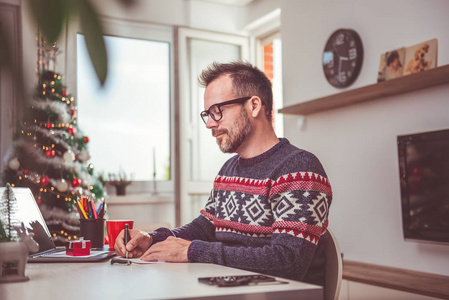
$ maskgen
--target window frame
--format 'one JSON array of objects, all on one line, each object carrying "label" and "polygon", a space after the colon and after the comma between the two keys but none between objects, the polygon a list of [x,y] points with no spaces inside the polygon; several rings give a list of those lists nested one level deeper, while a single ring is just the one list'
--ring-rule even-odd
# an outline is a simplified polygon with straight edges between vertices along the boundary
[{"label": "window frame", "polygon": [[[173,26],[155,24],[137,21],[123,20],[107,17],[102,17],[101,20],[103,27],[103,34],[109,36],[164,42],[168,43],[169,47],[169,76],[170,80],[169,87],[169,98],[170,146],[170,179],[162,181],[161,180],[137,181],[133,181],[131,185],[127,187],[127,194],[154,194],[155,188],[158,195],[160,193],[174,195],[175,191],[175,177],[176,167],[175,146],[176,142],[175,138],[176,122],[177,117],[175,113],[177,104],[174,98],[175,93],[174,52],[174,31]],[[66,78],[68,88],[77,102],[77,67],[76,63],[77,55],[77,51],[76,42],[78,33],[83,34],[81,27],[78,20],[73,19],[69,20],[66,45],[66,70],[76,70],[71,72],[67,72]],[[116,192],[107,185],[108,192],[114,193]],[[83,128],[86,134],[89,135],[89,130]]]},{"label": "window frame", "polygon": [[[264,71],[264,47],[272,42],[276,39],[280,40],[282,45],[281,31],[277,31],[273,32],[262,37],[257,38],[256,48],[257,58],[257,64],[260,69]],[[276,98],[275,92],[273,89],[273,94],[274,98],[273,107],[274,111],[272,116],[280,118],[279,122],[283,124],[283,122],[283,115],[275,110],[283,107],[283,98],[281,94],[281,99],[282,103],[279,107],[275,101],[280,100]],[[275,131],[278,136],[283,136],[284,131],[283,129],[283,125],[282,126],[281,130],[280,130],[282,134],[279,134],[278,130]],[[282,61],[281,64],[282,66]]]}]

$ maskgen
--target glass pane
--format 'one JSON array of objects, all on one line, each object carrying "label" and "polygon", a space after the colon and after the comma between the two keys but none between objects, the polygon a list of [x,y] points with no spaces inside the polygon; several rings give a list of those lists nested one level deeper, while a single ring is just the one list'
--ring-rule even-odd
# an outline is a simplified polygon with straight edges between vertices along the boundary
[{"label": "glass pane", "polygon": [[77,79],[78,125],[90,139],[88,146],[96,172],[117,173],[122,170],[136,181],[147,181],[153,179],[153,173],[156,169],[156,180],[168,180],[170,176],[170,140],[169,47],[168,43],[108,36],[104,37],[108,54],[108,74],[104,87],[101,87],[95,74],[86,49],[83,35],[77,34]]},{"label": "glass pane", "polygon": [[211,130],[207,129],[200,117],[200,112],[204,110],[204,88],[199,87],[197,79],[203,69],[210,65],[213,61],[222,62],[230,62],[240,59],[241,50],[239,45],[196,39],[189,39],[189,54],[191,66],[190,70],[191,86],[192,93],[191,98],[191,109],[192,123],[196,129],[192,138],[192,143],[190,149],[191,165],[189,169],[191,171],[189,180],[203,180],[210,181],[217,175],[219,170],[226,160],[230,158],[232,154],[226,154],[222,153],[211,134]]}]

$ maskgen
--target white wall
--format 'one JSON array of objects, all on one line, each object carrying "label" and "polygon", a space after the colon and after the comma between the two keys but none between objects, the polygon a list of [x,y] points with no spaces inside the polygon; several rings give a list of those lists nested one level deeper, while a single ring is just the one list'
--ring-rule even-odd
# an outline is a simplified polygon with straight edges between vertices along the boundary
[{"label": "white wall", "polygon": [[237,6],[224,5],[195,0],[147,0],[135,1],[135,4],[127,9],[117,1],[103,0],[92,0],[99,13],[104,16],[141,22],[147,22],[165,25],[173,25],[190,27],[215,31],[224,32],[241,33],[239,27],[246,15],[245,10]]},{"label": "white wall", "polygon": [[[396,135],[449,128],[449,85],[428,89],[314,114],[306,117],[305,128],[298,127],[298,116],[285,116],[285,133],[292,143],[316,154],[324,165],[333,187],[334,197],[330,212],[330,226],[336,234],[345,259],[392,266],[421,271],[449,275],[449,245],[438,245],[404,241],[402,233],[399,177],[396,140]],[[441,0],[378,0],[374,1],[344,0],[335,1],[329,0],[297,1],[281,0],[281,29],[283,44],[284,105],[289,105],[342,91],[327,83],[322,71],[321,59],[325,42],[332,32],[339,28],[353,28],[360,34],[364,45],[364,63],[358,79],[349,89],[376,83],[381,53],[404,46],[410,46],[434,38],[439,39],[438,66],[449,64],[449,1]]]}]

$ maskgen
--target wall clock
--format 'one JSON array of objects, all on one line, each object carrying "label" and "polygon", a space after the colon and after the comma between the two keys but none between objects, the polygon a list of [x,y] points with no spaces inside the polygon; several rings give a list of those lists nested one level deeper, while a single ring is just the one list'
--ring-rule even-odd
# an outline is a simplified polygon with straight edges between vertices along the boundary
[{"label": "wall clock", "polygon": [[338,88],[343,88],[352,84],[359,74],[363,61],[363,47],[361,39],[357,32],[351,29],[337,29],[328,39],[323,52],[323,71],[328,82],[332,85]]}]

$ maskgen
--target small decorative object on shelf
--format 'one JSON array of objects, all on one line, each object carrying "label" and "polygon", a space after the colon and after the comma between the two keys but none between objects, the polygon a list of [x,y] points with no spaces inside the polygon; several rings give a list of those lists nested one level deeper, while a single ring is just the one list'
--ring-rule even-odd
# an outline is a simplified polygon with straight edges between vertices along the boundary
[{"label": "small decorative object on shelf", "polygon": [[406,48],[405,60],[405,64],[404,75],[407,75],[417,73],[431,69],[435,68],[437,65],[437,53],[438,43],[437,39],[433,39],[410,47]]},{"label": "small decorative object on shelf", "polygon": [[397,78],[403,76],[403,74],[405,59],[406,48],[405,47],[393,50],[382,54],[380,62],[377,81],[380,82],[391,79]]},{"label": "small decorative object on shelf", "polygon": [[406,75],[409,75],[436,68],[437,64],[437,57],[438,39],[433,39],[419,44],[390,51],[382,54],[378,74],[378,82],[396,78]]},{"label": "small decorative object on shelf", "polygon": [[119,170],[118,174],[110,173],[108,175],[109,180],[106,182],[108,183],[114,186],[115,186],[117,195],[126,195],[126,187],[132,183],[133,175],[131,175],[129,179],[127,175],[123,170]]}]

